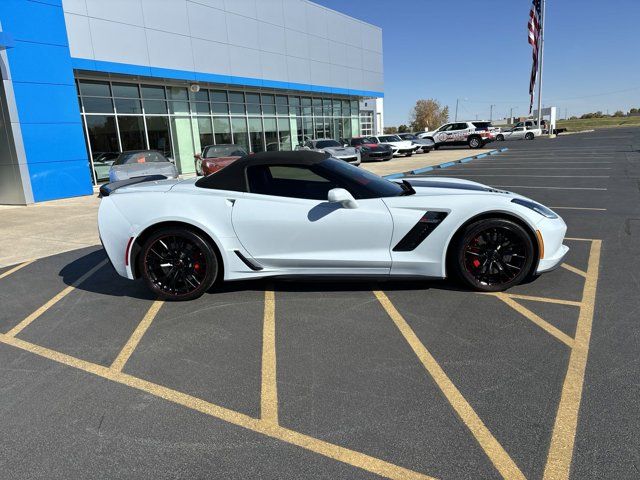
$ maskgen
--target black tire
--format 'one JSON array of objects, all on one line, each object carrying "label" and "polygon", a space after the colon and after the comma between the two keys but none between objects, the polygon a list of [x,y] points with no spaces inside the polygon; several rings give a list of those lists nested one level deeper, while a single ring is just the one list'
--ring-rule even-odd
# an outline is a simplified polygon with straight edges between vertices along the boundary
[{"label": "black tire", "polygon": [[181,300],[191,300],[199,297],[207,291],[213,284],[218,276],[219,268],[218,259],[214,250],[207,240],[198,233],[187,228],[168,227],[157,231],[145,241],[138,259],[138,265],[139,271],[147,286],[159,299],[176,301]]},{"label": "black tire", "polygon": [[504,141],[504,136],[501,134],[499,134],[496,136],[496,140],[499,141]]},{"label": "black tire", "polygon": [[458,278],[469,287],[477,291],[494,292],[506,290],[520,283],[528,277],[534,262],[535,249],[531,237],[523,227],[513,221],[497,218],[480,220],[467,226],[454,244],[450,254],[450,266]]},{"label": "black tire", "polygon": [[410,157],[414,154],[412,152],[410,153],[405,154],[405,157]]},{"label": "black tire", "polygon": [[527,140],[533,140],[534,138],[534,134],[530,132],[528,132],[527,134],[526,132],[524,139]]},{"label": "black tire", "polygon": [[436,144],[435,146],[434,144],[433,150],[437,150],[441,147],[440,146]]},{"label": "black tire", "polygon": [[482,147],[483,145],[482,139],[478,136],[474,135],[468,139],[468,146],[472,149],[477,149]]}]

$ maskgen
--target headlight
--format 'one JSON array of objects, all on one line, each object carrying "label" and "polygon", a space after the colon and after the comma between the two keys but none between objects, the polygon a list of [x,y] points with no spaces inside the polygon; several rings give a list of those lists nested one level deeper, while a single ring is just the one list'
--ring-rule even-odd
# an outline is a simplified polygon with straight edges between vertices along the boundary
[{"label": "headlight", "polygon": [[542,205],[532,201],[518,198],[513,198],[512,202],[523,206],[530,209],[543,216],[547,218],[553,219],[558,218],[557,214],[548,208]]}]

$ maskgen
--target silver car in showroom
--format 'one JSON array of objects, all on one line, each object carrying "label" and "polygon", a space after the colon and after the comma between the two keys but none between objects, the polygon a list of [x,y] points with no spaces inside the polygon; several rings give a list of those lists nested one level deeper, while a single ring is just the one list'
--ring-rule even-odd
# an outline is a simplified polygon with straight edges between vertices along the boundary
[{"label": "silver car in showroom", "polygon": [[151,150],[123,151],[113,163],[109,172],[109,181],[114,182],[131,178],[153,175],[161,175],[172,179],[178,177],[178,171],[174,163],[160,152]]},{"label": "silver car in showroom", "polygon": [[308,140],[303,144],[296,147],[296,150],[308,150],[328,153],[333,157],[347,162],[358,167],[361,162],[361,156],[359,151],[354,147],[348,145],[344,145],[333,139],[324,139]]}]

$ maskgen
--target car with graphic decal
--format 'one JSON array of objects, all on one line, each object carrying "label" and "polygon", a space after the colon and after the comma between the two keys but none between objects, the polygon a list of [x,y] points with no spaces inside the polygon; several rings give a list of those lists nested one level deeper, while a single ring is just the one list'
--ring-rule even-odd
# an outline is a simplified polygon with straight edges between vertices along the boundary
[{"label": "car with graphic decal", "polygon": [[433,131],[424,132],[419,135],[420,138],[426,138],[431,139],[435,142],[434,150],[444,146],[467,145],[473,149],[482,148],[487,144],[495,140],[495,136],[490,122],[481,121],[473,122],[469,121],[467,122],[454,122],[445,124]]}]

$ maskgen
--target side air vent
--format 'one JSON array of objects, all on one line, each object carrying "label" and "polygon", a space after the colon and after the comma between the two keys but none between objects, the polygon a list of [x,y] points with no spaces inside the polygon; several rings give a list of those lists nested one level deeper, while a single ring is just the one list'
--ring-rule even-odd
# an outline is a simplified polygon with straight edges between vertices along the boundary
[{"label": "side air vent", "polygon": [[393,249],[393,251],[412,251],[425,240],[424,239],[447,217],[448,213],[444,212],[431,212],[427,211],[418,222],[400,241]]},{"label": "side air vent", "polygon": [[240,251],[236,250],[234,251],[238,258],[248,267],[252,270],[255,271],[260,271],[264,268],[255,264],[245,257]]}]

